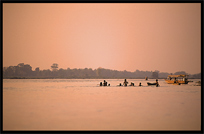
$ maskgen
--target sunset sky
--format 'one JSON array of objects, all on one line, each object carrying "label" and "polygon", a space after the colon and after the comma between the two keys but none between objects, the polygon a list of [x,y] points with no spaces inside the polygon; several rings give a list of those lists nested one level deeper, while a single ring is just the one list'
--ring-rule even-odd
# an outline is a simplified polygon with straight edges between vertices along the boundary
[{"label": "sunset sky", "polygon": [[40,67],[40,70],[46,69],[50,69],[53,63],[58,63],[59,67],[64,69],[71,68],[89,68],[96,69],[99,67],[122,71],[124,70],[133,72],[136,70],[151,71],[158,70],[162,72],[174,73],[178,71],[185,71],[190,74],[201,73],[201,3],[127,3],[129,4],[117,3],[112,4],[106,3],[84,3],[80,4],[74,3],[34,3],[3,3],[3,67],[14,66],[20,63],[30,64],[33,68]]}]

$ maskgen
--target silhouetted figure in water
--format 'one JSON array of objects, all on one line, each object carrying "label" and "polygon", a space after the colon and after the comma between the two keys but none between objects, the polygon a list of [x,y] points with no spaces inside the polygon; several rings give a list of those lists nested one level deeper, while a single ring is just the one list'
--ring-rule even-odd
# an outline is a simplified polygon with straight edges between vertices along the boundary
[{"label": "silhouetted figure in water", "polygon": [[156,79],[156,87],[158,87],[159,86],[158,79]]},{"label": "silhouetted figure in water", "polygon": [[122,86],[121,82],[119,85],[116,86]]},{"label": "silhouetted figure in water", "polygon": [[134,86],[134,83],[131,82],[130,86]]},{"label": "silhouetted figure in water", "polygon": [[139,86],[142,86],[140,81]]},{"label": "silhouetted figure in water", "polygon": [[100,86],[102,86],[102,82],[100,82]]},{"label": "silhouetted figure in water", "polygon": [[107,82],[104,80],[103,86],[107,86]]},{"label": "silhouetted figure in water", "polygon": [[126,86],[127,86],[128,83],[125,78],[123,85]]},{"label": "silhouetted figure in water", "polygon": [[107,85],[110,86],[110,84]]}]

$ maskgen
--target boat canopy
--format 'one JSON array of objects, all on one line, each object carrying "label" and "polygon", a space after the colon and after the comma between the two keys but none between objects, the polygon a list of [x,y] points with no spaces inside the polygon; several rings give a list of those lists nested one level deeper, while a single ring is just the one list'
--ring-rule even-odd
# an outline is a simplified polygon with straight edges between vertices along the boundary
[{"label": "boat canopy", "polygon": [[169,75],[167,76],[173,78],[182,77],[186,77],[190,75],[185,75],[179,74],[181,75]]}]

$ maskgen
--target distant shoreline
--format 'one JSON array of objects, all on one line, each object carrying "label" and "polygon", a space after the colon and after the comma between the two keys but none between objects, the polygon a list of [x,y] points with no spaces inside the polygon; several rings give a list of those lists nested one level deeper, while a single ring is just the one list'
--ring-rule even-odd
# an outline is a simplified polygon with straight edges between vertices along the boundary
[{"label": "distant shoreline", "polygon": [[51,70],[49,69],[45,70],[41,70],[39,69],[41,68],[37,67],[34,72],[29,64],[20,63],[16,66],[3,67],[3,79],[126,79],[145,79],[145,77],[148,77],[148,79],[156,79],[156,78],[160,79],[164,79],[168,77],[168,75],[175,75],[186,74],[190,76],[187,78],[201,78],[201,73],[195,74],[189,74],[184,71],[181,71],[173,73],[169,73],[161,72],[157,70],[153,71],[143,71],[137,70],[134,72],[130,72],[125,70],[123,71],[114,70],[102,68],[94,69],[94,70],[90,68],[78,69],[69,69],[71,68],[63,69],[62,68],[58,69],[58,64],[54,64],[51,66]]}]

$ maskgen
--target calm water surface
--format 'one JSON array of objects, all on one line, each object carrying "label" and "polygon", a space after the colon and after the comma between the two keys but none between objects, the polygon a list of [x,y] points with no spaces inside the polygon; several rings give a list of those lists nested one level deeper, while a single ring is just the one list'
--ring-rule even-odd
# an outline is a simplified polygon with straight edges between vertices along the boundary
[{"label": "calm water surface", "polygon": [[[194,86],[195,82],[201,79],[192,79],[193,81],[186,85],[176,85],[166,84],[164,80],[159,79],[160,87],[152,86],[147,86],[147,82],[155,82],[155,79],[145,81],[144,79],[127,79],[128,82],[134,82],[136,87],[117,87],[118,83],[123,83],[124,79],[105,79],[111,87],[100,87],[99,84],[104,79],[3,79],[3,130],[201,130],[201,86]],[[138,86],[141,81],[142,87]]]}]

